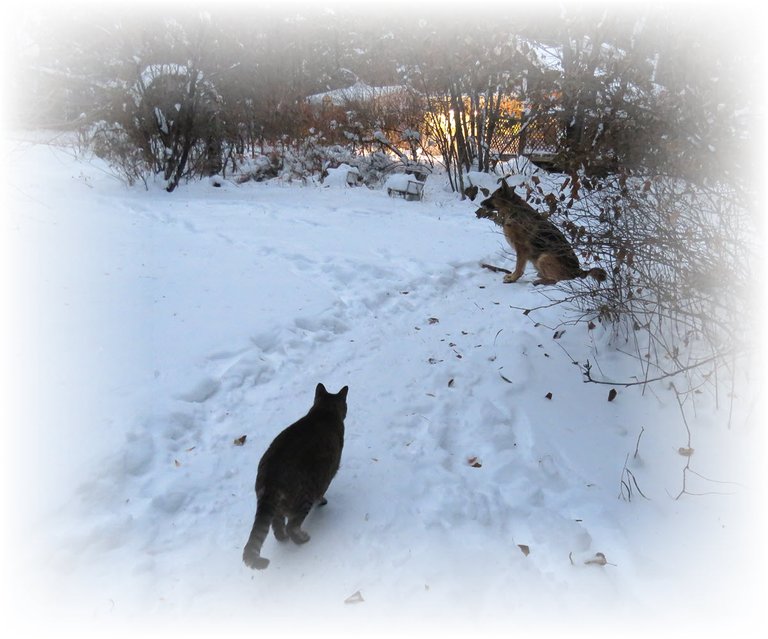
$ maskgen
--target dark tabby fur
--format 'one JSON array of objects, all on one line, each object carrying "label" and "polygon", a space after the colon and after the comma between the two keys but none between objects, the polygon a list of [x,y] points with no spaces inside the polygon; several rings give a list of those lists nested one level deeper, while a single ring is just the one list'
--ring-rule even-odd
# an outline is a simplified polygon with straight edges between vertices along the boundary
[{"label": "dark tabby fur", "polygon": [[310,540],[310,536],[300,526],[315,503],[326,504],[324,495],[340,464],[344,435],[344,421],[347,411],[347,385],[336,394],[328,393],[323,384],[317,384],[314,403],[306,415],[280,433],[271,444],[260,460],[255,487],[258,502],[254,523],[243,553],[243,562],[252,569],[265,569],[270,561],[259,554],[271,524],[275,537],[280,541],[290,539],[299,545]]}]

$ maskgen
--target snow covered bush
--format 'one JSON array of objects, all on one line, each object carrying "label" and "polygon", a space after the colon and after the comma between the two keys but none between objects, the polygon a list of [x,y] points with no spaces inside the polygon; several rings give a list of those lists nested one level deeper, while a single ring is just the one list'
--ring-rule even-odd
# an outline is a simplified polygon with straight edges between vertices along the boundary
[{"label": "snow covered bush", "polygon": [[95,126],[93,135],[91,139],[91,147],[96,156],[105,160],[116,174],[129,185],[142,181],[146,187],[148,178],[154,173],[154,167],[150,157],[145,154],[142,148],[135,145],[132,138],[124,128],[118,124],[112,124],[102,121]]},{"label": "snow covered bush", "polygon": [[218,99],[213,86],[198,69],[181,65],[159,64],[146,67],[135,82],[118,83],[109,90],[111,99],[106,102],[94,137],[94,150],[131,183],[138,177],[146,180],[149,174],[160,174],[168,191],[173,191],[182,179],[194,175],[201,177],[219,173],[222,167],[221,134],[218,124]]},{"label": "snow covered bush", "polygon": [[615,343],[635,356],[641,370],[634,379],[607,379],[603,372],[599,376],[587,362],[583,367],[586,381],[631,385],[662,381],[675,383],[681,395],[707,388],[717,393],[717,385],[732,380],[732,362],[751,351],[757,328],[748,324],[755,315],[758,246],[754,221],[742,197],[723,183],[708,185],[666,176],[642,177],[623,174],[592,178],[583,173],[545,182],[535,177],[528,183],[527,200],[550,214],[577,250],[582,263],[601,265],[609,272],[609,281],[601,285],[563,283],[555,294],[547,294],[551,303],[568,304],[574,311],[566,322],[586,322],[592,328],[601,323],[613,330]]},{"label": "snow covered bush", "polygon": [[277,177],[282,163],[280,157],[274,153],[269,153],[268,155],[260,154],[253,157],[238,156],[231,159],[232,165],[232,170],[237,174],[235,179],[239,183],[244,183],[252,180],[258,182],[260,182]]},{"label": "snow covered bush", "polygon": [[321,144],[315,135],[306,139],[290,142],[286,140],[265,149],[265,154],[257,154],[253,157],[242,155],[231,157],[231,171],[235,176],[236,181],[243,183],[253,180],[258,182],[277,178],[286,182],[324,182],[328,174],[338,168],[346,166],[358,173],[362,184],[372,188],[379,188],[395,168],[403,169],[404,165],[390,154],[380,151],[362,155],[358,153],[350,146],[335,144],[327,145]]}]

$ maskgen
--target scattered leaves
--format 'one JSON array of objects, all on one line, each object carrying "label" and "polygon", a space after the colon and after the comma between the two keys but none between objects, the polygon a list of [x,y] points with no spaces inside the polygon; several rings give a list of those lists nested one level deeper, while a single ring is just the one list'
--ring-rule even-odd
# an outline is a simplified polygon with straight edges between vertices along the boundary
[{"label": "scattered leaves", "polygon": [[522,544],[518,544],[518,547],[525,556],[527,556],[530,554],[530,550],[529,546]]},{"label": "scattered leaves", "polygon": [[428,323],[431,325],[439,323],[439,319],[435,317],[431,317],[429,318],[428,319]]},{"label": "scattered leaves", "polygon": [[682,456],[687,457],[691,457],[694,453],[694,449],[689,447],[682,447],[678,449],[678,453]]},{"label": "scattered leaves", "polygon": [[467,459],[467,462],[471,467],[476,468],[481,468],[482,464],[476,456],[472,456]]},{"label": "scattered leaves", "polygon": [[552,392],[549,392],[545,395],[546,399],[550,400],[554,397],[553,396]]},{"label": "scattered leaves", "polygon": [[553,334],[553,339],[559,339],[565,334],[566,330],[563,330],[559,331],[555,331],[554,336]]},{"label": "scattered leaves", "polygon": [[514,383],[513,382],[502,374],[500,372],[499,374],[501,378],[501,379],[510,384]]},{"label": "scattered leaves", "polygon": [[435,358],[431,357],[428,359],[428,363],[430,364],[434,364],[442,362],[444,360],[439,360]]},{"label": "scattered leaves", "polygon": [[354,593],[345,599],[344,604],[352,604],[361,603],[365,601],[360,591],[359,590]]},{"label": "scattered leaves", "polygon": [[175,467],[179,467],[181,466],[181,462],[178,461],[180,460],[174,459],[174,463]]},{"label": "scattered leaves", "polygon": [[617,394],[617,393],[616,389],[611,388],[609,392],[608,397],[608,401],[611,402],[616,398]]},{"label": "scattered leaves", "polygon": [[242,446],[244,445],[246,441],[247,435],[244,435],[240,437],[235,439],[234,438],[233,444],[236,446]]},{"label": "scattered leaves", "polygon": [[591,321],[588,323],[588,330],[592,330],[596,328],[595,322]]},{"label": "scattered leaves", "polygon": [[455,382],[454,378],[451,378],[448,382],[448,386],[449,388],[453,388],[455,384]]}]

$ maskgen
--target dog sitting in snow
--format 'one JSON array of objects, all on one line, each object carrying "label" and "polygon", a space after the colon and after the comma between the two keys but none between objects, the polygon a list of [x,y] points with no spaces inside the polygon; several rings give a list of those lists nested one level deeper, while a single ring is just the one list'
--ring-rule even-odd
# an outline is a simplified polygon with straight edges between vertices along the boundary
[{"label": "dog sitting in snow", "polygon": [[523,274],[526,265],[529,260],[536,268],[539,277],[534,281],[534,285],[545,284],[554,284],[560,281],[591,276],[599,282],[605,281],[607,277],[606,271],[601,268],[582,270],[572,246],[561,232],[548,220],[536,211],[520,197],[502,180],[500,188],[482,202],[476,212],[477,218],[489,218],[502,228],[505,237],[516,253],[515,271],[504,276],[504,283],[516,282]]}]

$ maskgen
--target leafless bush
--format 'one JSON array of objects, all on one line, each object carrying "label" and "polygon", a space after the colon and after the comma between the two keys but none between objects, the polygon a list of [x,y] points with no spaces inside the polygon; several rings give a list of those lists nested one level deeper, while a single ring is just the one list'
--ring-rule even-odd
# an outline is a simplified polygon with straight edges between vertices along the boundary
[{"label": "leafless bush", "polygon": [[136,146],[126,131],[118,125],[109,126],[105,121],[95,127],[91,142],[93,152],[107,162],[117,176],[130,186],[141,181],[146,187],[148,178],[153,174],[153,167],[149,160],[140,147]]},{"label": "leafless bush", "polygon": [[749,321],[754,317],[757,243],[752,217],[737,193],[720,184],[709,186],[663,176],[648,179],[623,175],[590,179],[582,175],[563,179],[558,190],[548,191],[540,184],[530,187],[528,199],[549,208],[586,263],[597,261],[609,272],[609,280],[601,285],[565,283],[551,299],[552,303],[567,302],[574,311],[568,321],[607,326],[613,333],[614,341],[636,358],[640,370],[636,377],[624,380],[604,379],[596,375],[589,361],[581,365],[587,382],[633,385],[681,377],[687,382],[677,381],[676,388],[690,392],[708,386],[716,395],[724,374],[731,374],[735,358],[748,351],[755,332]]}]

